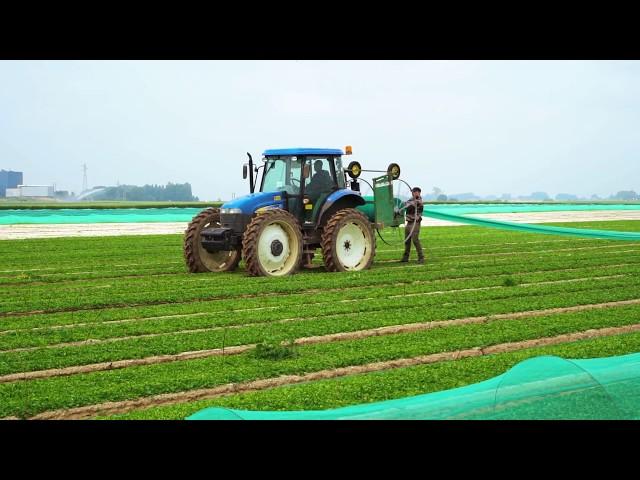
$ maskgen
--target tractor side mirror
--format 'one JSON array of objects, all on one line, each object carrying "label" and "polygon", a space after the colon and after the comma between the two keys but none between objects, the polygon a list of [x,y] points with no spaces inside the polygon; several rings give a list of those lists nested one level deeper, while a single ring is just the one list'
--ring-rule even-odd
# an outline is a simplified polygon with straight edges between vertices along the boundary
[{"label": "tractor side mirror", "polygon": [[247,166],[245,163],[243,166],[243,179],[245,179],[247,178],[248,170]]}]

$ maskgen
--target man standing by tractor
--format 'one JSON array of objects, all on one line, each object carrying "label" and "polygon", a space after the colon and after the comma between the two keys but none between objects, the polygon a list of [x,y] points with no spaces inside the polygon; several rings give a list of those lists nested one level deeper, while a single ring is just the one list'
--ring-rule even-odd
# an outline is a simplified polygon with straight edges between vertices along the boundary
[{"label": "man standing by tractor", "polygon": [[405,240],[405,249],[401,262],[408,262],[412,241],[414,245],[418,256],[417,264],[424,264],[424,256],[419,237],[423,208],[424,208],[421,196],[421,189],[415,186],[412,190],[412,199],[405,201],[406,213]]}]

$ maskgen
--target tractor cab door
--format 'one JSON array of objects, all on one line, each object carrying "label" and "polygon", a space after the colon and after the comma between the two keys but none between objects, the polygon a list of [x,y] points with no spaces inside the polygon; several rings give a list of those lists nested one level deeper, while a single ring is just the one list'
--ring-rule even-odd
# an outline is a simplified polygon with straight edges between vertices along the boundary
[{"label": "tractor cab door", "polygon": [[302,184],[303,180],[301,180],[305,163],[303,157],[297,157],[293,156],[287,163],[287,186],[286,191],[288,195],[288,211],[298,219],[301,219],[303,214],[302,191]]},{"label": "tractor cab door", "polygon": [[[336,173],[336,157],[307,157],[303,167],[303,178],[304,182],[303,201],[303,224],[315,224],[318,214],[326,198],[334,191],[340,188]],[[344,179],[340,168],[337,173],[342,182],[344,189]]]},{"label": "tractor cab door", "polygon": [[265,159],[265,165],[260,192],[283,192],[287,199],[288,211],[298,218],[301,218],[302,210],[302,189],[301,172],[304,160],[299,157],[283,156],[271,156]]}]

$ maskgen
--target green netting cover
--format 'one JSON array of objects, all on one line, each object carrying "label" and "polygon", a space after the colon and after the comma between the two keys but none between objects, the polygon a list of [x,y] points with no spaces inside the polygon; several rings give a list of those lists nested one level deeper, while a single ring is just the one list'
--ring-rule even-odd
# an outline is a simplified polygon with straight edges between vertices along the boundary
[{"label": "green netting cover", "polygon": [[473,204],[424,204],[429,210],[460,215],[471,214],[498,213],[554,212],[561,211],[589,211],[612,210],[640,210],[640,203],[632,204],[574,204],[566,203],[532,204],[520,203],[488,204],[475,203]]},{"label": "green netting cover", "polygon": [[[57,224],[80,223],[120,223],[155,222],[189,222],[201,209],[197,208],[169,207],[171,208],[137,208],[115,209],[14,209],[0,210],[0,225],[23,224]],[[555,211],[625,210],[640,210],[640,204],[528,204],[517,203],[513,204],[428,204],[428,211],[446,214],[459,215],[489,213],[509,213]],[[374,216],[373,197],[365,197],[367,205],[359,208],[373,220]],[[402,206],[402,202],[396,198],[396,206]]]},{"label": "green netting cover", "polygon": [[564,419],[640,419],[640,353],[625,356],[582,360],[571,360],[553,356],[534,357],[519,363],[504,374],[483,382],[459,388],[399,399],[321,411],[253,411],[212,408],[201,410],[186,419],[191,420],[417,420],[443,420],[462,419],[473,420],[507,419],[526,420]]},{"label": "green netting cover", "polygon": [[53,209],[31,210],[0,210],[0,225],[23,224],[64,224],[87,223],[133,223],[156,222],[188,222],[203,209],[199,208],[188,208],[171,207],[167,208],[137,208],[115,209]]},{"label": "green netting cover", "polygon": [[[606,207],[611,210],[635,210],[640,209],[640,205],[496,205],[450,205],[431,205],[423,211],[423,216],[441,220],[521,232],[571,236],[583,238],[591,238],[636,241],[640,240],[640,232],[626,232],[549,226],[537,224],[526,224],[467,216],[467,214],[510,212],[545,211],[558,210],[566,211],[575,210],[603,210],[603,208],[585,208],[589,207]],[[359,208],[364,213],[374,222],[375,216],[374,196],[363,196],[367,203]],[[400,208],[404,203],[399,199],[395,197],[395,205]]]},{"label": "green netting cover", "polygon": [[571,236],[585,238],[591,238],[634,241],[640,240],[640,232],[626,232],[562,227],[528,224],[524,224],[488,219],[470,217],[463,215],[459,215],[437,211],[430,209],[423,210],[423,216],[429,217],[441,220],[456,222],[522,232]]}]

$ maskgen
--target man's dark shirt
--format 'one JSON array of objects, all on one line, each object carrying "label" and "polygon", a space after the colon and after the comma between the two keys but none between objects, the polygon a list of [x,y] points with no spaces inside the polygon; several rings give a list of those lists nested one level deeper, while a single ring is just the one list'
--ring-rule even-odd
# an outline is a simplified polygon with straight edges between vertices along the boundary
[{"label": "man's dark shirt", "polygon": [[314,174],[306,188],[306,192],[310,194],[325,192],[329,191],[333,186],[333,181],[329,172],[322,170]]},{"label": "man's dark shirt", "polygon": [[405,202],[406,207],[406,218],[407,222],[420,221],[422,214],[424,208],[422,198],[418,197],[417,199],[413,198]]}]

